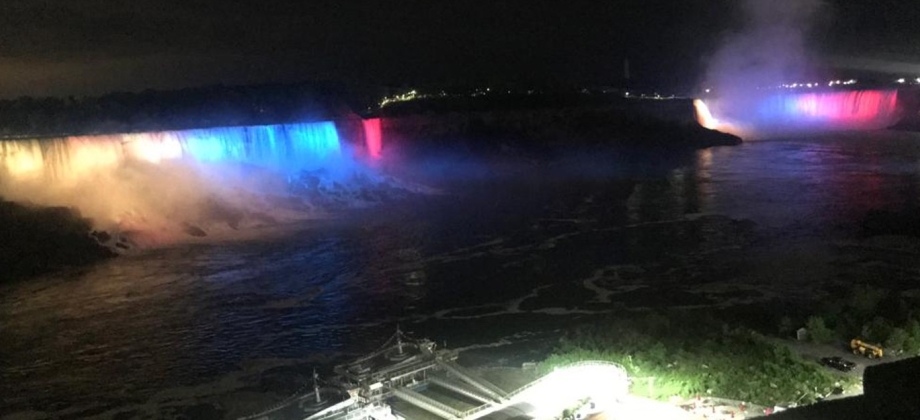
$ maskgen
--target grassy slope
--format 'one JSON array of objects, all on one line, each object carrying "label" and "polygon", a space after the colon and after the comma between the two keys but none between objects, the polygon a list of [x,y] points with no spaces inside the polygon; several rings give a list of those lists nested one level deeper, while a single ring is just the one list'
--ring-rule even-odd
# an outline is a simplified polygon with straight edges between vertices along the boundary
[{"label": "grassy slope", "polygon": [[[814,362],[803,360],[785,347],[769,341],[764,337],[747,329],[733,329],[711,318],[681,314],[666,316],[652,314],[635,317],[614,319],[579,328],[562,340],[556,353],[543,362],[544,369],[579,360],[604,360],[616,362],[624,366],[634,380],[633,393],[663,400],[674,395],[687,397],[710,394],[714,396],[751,402],[763,405],[787,405],[794,402],[803,403],[813,402],[819,395],[827,395],[837,383],[845,385],[852,379],[834,373]],[[647,377],[655,377],[653,386],[649,386]]]}]

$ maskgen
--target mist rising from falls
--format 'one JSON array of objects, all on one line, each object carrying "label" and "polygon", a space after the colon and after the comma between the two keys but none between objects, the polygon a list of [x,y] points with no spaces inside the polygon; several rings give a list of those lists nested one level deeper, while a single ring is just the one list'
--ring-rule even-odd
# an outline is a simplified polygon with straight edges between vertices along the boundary
[{"label": "mist rising from falls", "polygon": [[[833,15],[832,5],[824,0],[742,0],[732,3],[739,13],[735,26],[721,41],[710,58],[701,90],[712,95],[696,105],[700,125],[749,138],[766,137],[794,132],[820,130],[881,129],[895,124],[898,119],[898,93],[894,90],[831,90],[817,69],[827,67],[816,60],[814,40],[821,39],[821,16]],[[795,83],[802,80],[809,81],[805,84]]]},{"label": "mist rising from falls", "polygon": [[[282,222],[314,217],[324,210],[316,203],[325,194],[338,194],[356,177],[365,179],[372,176],[357,159],[349,146],[341,142],[334,122],[234,127],[157,132],[0,141],[0,198],[43,206],[72,206],[93,220],[98,229],[113,232],[134,232],[148,243],[170,242],[180,237]],[[303,192],[300,196],[291,194],[292,190]]]}]

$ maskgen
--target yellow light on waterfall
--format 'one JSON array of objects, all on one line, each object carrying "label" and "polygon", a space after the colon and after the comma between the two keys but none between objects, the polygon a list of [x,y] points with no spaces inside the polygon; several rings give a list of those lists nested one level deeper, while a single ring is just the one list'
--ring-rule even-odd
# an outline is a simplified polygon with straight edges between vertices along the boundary
[{"label": "yellow light on waterfall", "polygon": [[159,163],[163,160],[176,159],[182,157],[182,150],[180,140],[174,136],[167,134],[143,133],[137,134],[124,135],[124,140],[125,151],[128,157],[153,163]]},{"label": "yellow light on waterfall", "polygon": [[8,141],[0,142],[0,166],[5,167],[7,172],[13,177],[30,176],[39,175],[43,167],[43,156],[41,146],[34,140],[18,141]]},{"label": "yellow light on waterfall", "polygon": [[64,180],[73,181],[80,177],[96,175],[100,169],[106,169],[116,167],[122,162],[123,156],[121,145],[117,141],[103,140],[98,137],[111,137],[109,136],[101,136],[97,137],[66,137],[62,150],[57,151],[68,158],[64,164],[55,166],[56,176]]},{"label": "yellow light on waterfall", "polygon": [[719,120],[714,117],[706,103],[700,99],[694,99],[693,104],[696,112],[697,122],[702,126],[708,129],[716,129],[720,124]]}]

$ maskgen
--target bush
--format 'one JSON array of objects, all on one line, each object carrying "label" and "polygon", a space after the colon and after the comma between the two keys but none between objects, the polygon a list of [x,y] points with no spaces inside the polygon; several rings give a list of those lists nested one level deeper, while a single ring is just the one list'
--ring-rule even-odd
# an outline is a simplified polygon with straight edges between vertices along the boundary
[{"label": "bush", "polygon": [[883,343],[885,348],[894,351],[905,351],[905,345],[910,337],[907,332],[903,329],[899,328],[892,328]]},{"label": "bush", "polygon": [[582,360],[605,360],[619,363],[635,381],[632,393],[656,399],[666,399],[674,395],[689,397],[713,391],[711,395],[768,405],[785,405],[795,401],[804,402],[814,401],[818,393],[825,394],[831,391],[835,382],[848,382],[850,378],[835,375],[811,361],[804,361],[783,345],[773,342],[750,330],[729,328],[723,333],[718,322],[710,319],[704,322],[691,319],[684,313],[671,318],[668,329],[650,330],[648,319],[619,319],[577,329],[561,342],[558,350],[540,365],[546,372],[554,367]]},{"label": "bush", "polygon": [[911,355],[920,355],[920,322],[916,319],[911,319],[907,324],[905,329],[907,334],[907,338],[903,346],[904,351]]},{"label": "bush", "polygon": [[828,343],[834,340],[834,332],[826,326],[823,318],[819,316],[810,316],[806,322],[806,328],[808,332],[810,340],[816,343]]},{"label": "bush", "polygon": [[870,322],[863,326],[861,334],[864,339],[879,343],[885,342],[888,338],[893,330],[892,326],[886,319],[877,316]]},{"label": "bush", "polygon": [[[845,297],[824,301],[822,311],[818,315],[810,317],[806,324],[813,341],[823,343],[830,341],[835,337],[848,340],[857,336],[869,342],[882,343],[887,350],[902,351],[912,355],[920,355],[920,320],[914,313],[920,302],[916,298],[869,286],[855,286]],[[834,327],[833,333],[827,334],[828,324]]]}]

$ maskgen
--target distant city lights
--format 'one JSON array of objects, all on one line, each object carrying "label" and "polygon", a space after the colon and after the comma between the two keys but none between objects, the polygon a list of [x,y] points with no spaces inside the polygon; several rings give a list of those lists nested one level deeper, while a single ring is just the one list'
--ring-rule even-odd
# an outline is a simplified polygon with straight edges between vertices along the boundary
[{"label": "distant city lights", "polygon": [[[377,104],[380,109],[392,104],[432,98],[447,98],[478,97],[492,95],[539,95],[545,93],[541,90],[529,89],[525,90],[503,89],[498,88],[494,91],[489,87],[483,87],[464,92],[455,92],[449,93],[443,90],[433,93],[424,93],[416,89],[407,90],[407,91],[389,96],[383,97]],[[579,90],[578,93],[587,95],[602,94],[621,94],[625,97],[630,98],[655,99],[663,100],[666,99],[674,99],[676,96],[672,94],[666,96],[659,93],[643,94],[637,95],[628,91],[623,92],[620,88],[607,87],[603,88],[584,88]]]},{"label": "distant city lights", "polygon": [[[418,91],[414,89],[405,93],[383,98],[379,105],[381,108],[391,103],[410,101],[416,99],[420,99]],[[427,95],[423,95],[423,97],[427,97]]]},{"label": "distant city lights", "polygon": [[855,79],[850,79],[848,80],[832,80],[825,83],[827,84],[823,84],[819,82],[804,82],[786,83],[773,87],[780,89],[814,89],[823,86],[832,87],[834,86],[845,85],[845,86],[857,84],[859,82]]},{"label": "distant city lights", "polygon": [[914,85],[920,84],[920,77],[913,78],[909,78],[903,77],[895,80],[895,83],[899,84],[903,84]]}]

